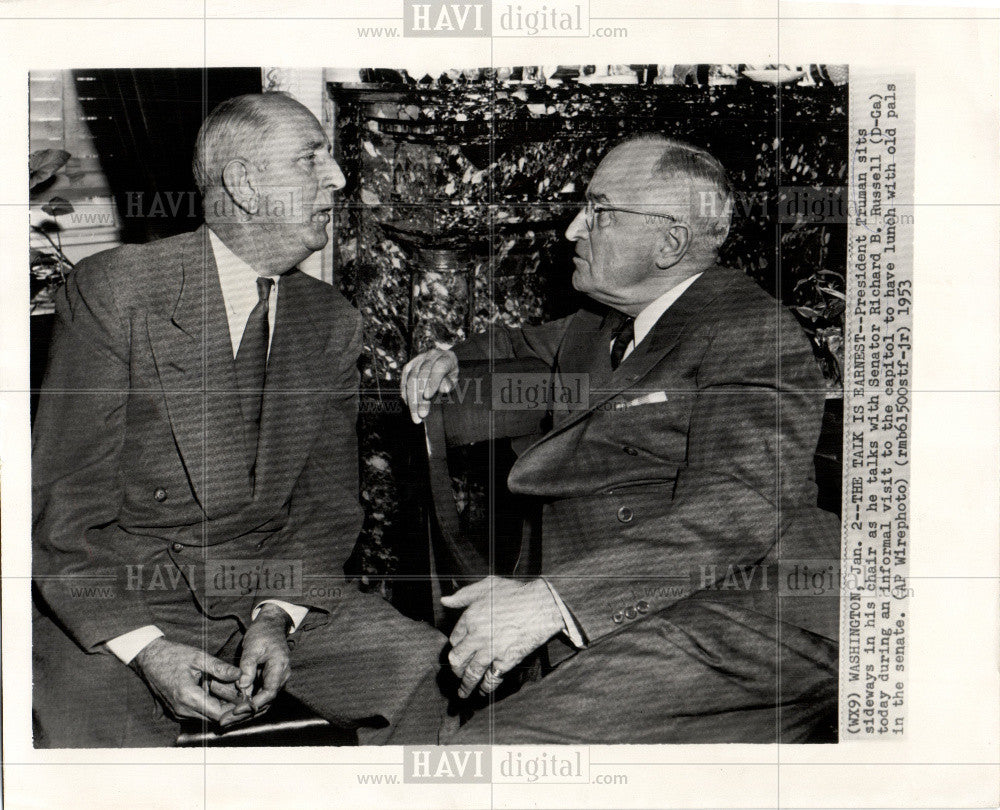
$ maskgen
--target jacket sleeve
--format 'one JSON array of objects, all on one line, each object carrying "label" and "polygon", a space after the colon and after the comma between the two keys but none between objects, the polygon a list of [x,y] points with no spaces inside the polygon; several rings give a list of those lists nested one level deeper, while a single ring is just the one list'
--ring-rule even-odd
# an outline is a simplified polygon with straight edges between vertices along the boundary
[{"label": "jacket sleeve", "polygon": [[505,407],[501,397],[503,387],[511,378],[532,375],[533,384],[542,384],[551,375],[560,344],[573,315],[562,319],[538,325],[515,328],[497,326],[454,347],[459,363],[459,386],[453,394],[441,397],[446,435],[450,445],[470,444],[489,439],[519,437],[538,432],[546,409]]},{"label": "jacket sleeve", "polygon": [[56,296],[56,320],[47,370],[40,395],[33,436],[33,579],[45,603],[79,645],[89,652],[103,651],[102,642],[154,622],[139,589],[128,589],[127,566],[134,561],[120,554],[129,545],[116,521],[122,498],[119,470],[129,389],[129,330],[116,302],[112,273],[100,259],[81,263]]},{"label": "jacket sleeve", "polygon": [[710,337],[697,374],[697,388],[689,426],[686,464],[679,471],[671,493],[663,484],[641,483],[609,493],[611,511],[627,509],[609,524],[579,519],[576,528],[580,533],[613,531],[621,536],[616,543],[580,536],[581,553],[544,572],[592,643],[718,581],[731,572],[763,576],[753,569],[773,552],[783,533],[803,510],[814,509],[815,496],[810,469],[823,413],[824,389],[807,343],[791,317],[782,312],[778,327],[773,317],[736,325],[723,321]]},{"label": "jacket sleeve", "polygon": [[474,335],[453,348],[459,359],[460,366],[465,360],[484,361],[491,359],[498,361],[529,358],[538,360],[549,368],[553,366],[561,343],[569,324],[574,316],[571,316],[537,325],[530,325],[517,328],[498,325],[485,332]]}]

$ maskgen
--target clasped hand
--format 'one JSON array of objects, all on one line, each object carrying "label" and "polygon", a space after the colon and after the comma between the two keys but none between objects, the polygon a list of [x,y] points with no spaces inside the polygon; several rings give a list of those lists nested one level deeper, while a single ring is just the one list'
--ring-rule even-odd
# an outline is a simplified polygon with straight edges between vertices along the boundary
[{"label": "clasped hand", "polygon": [[[240,666],[236,667],[189,645],[172,642],[162,637],[151,642],[135,657],[134,664],[153,693],[175,718],[192,718],[216,721],[223,728],[265,711],[291,675],[290,657],[286,634],[288,615],[275,605],[265,605],[244,635]],[[260,688],[256,693],[252,691],[257,679],[260,668]]]},{"label": "clasped hand", "polygon": [[491,576],[459,590],[451,596],[442,597],[442,604],[450,608],[465,608],[450,636],[449,664],[457,677],[461,679],[458,696],[465,699],[479,685],[483,692],[494,691],[500,679],[482,679],[491,664],[500,677],[517,665],[526,656],[565,628],[562,615],[548,586],[542,579],[522,581]]}]

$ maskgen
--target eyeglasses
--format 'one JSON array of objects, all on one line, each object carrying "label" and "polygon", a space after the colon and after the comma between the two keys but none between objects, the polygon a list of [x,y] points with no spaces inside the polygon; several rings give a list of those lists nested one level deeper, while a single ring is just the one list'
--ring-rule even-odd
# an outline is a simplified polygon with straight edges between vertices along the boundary
[{"label": "eyeglasses", "polygon": [[611,222],[611,217],[601,217],[602,213],[619,212],[666,219],[674,222],[678,222],[677,218],[671,215],[620,207],[609,206],[588,200],[585,207],[585,221],[588,231],[593,231],[595,223],[602,228],[607,227]]}]

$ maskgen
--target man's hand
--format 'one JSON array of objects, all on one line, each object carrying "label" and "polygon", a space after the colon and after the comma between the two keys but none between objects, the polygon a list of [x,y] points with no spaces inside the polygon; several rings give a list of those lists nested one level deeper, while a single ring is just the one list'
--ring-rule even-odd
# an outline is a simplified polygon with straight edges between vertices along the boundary
[{"label": "man's hand", "polygon": [[457,386],[459,369],[457,357],[453,351],[435,349],[423,353],[412,359],[404,366],[400,386],[400,394],[410,410],[412,421],[417,425],[428,415],[433,397],[438,393],[448,393]]},{"label": "man's hand", "polygon": [[[252,695],[250,702],[234,707],[220,721],[220,725],[226,726],[265,711],[289,679],[291,672],[290,655],[287,640],[287,632],[292,618],[284,610],[274,604],[265,604],[260,610],[243,638],[240,664],[236,686],[241,694]],[[255,694],[251,693],[257,680],[258,668],[261,668],[261,689]]]},{"label": "man's hand", "polygon": [[[132,662],[154,694],[175,718],[192,718],[218,721],[233,708],[226,700],[226,695],[236,693],[232,685],[240,676],[240,669],[228,664],[194,647],[169,641],[163,636],[152,641],[136,655]],[[223,696],[222,700],[213,695]]]},{"label": "man's hand", "polygon": [[475,689],[492,663],[495,674],[482,682],[481,691],[492,692],[499,684],[499,678],[515,666],[527,655],[564,629],[564,621],[548,585],[541,578],[525,582],[491,576],[442,598],[442,604],[450,608],[466,607],[449,638],[453,648],[449,654],[449,662],[455,675],[461,679],[458,697],[465,698]]}]

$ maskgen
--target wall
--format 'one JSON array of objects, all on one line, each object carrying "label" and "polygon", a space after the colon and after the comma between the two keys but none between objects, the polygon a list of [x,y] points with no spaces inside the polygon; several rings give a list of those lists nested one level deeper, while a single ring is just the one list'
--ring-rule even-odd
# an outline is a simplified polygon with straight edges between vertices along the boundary
[{"label": "wall", "polygon": [[[405,567],[425,540],[414,527],[413,490],[423,462],[420,436],[399,410],[397,389],[401,368],[412,354],[437,344],[449,344],[493,324],[535,323],[573,311],[580,301],[569,285],[571,266],[563,231],[578,209],[590,174],[608,147],[632,132],[655,131],[703,146],[723,161],[738,193],[734,224],[721,256],[724,263],[740,268],[795,311],[810,336],[833,395],[839,390],[839,356],[842,330],[846,224],[842,221],[781,220],[779,187],[844,188],[847,175],[847,87],[777,87],[746,82],[724,86],[546,86],[460,81],[444,87],[372,88],[330,86],[337,108],[337,151],[349,182],[337,212],[336,282],[363,312],[366,331],[363,359],[362,496],[370,516],[353,565],[374,580]],[[468,531],[486,541],[485,504],[492,459],[468,454],[455,461],[457,501]]]}]

